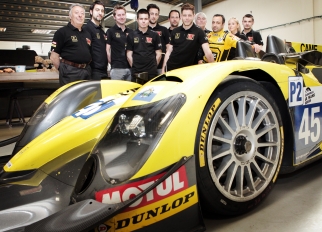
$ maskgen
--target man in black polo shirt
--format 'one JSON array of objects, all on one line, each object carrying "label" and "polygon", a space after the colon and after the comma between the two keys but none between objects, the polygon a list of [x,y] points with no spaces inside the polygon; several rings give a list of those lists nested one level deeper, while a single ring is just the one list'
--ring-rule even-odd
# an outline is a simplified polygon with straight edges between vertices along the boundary
[{"label": "man in black polo shirt", "polygon": [[85,15],[85,10],[82,5],[78,4],[72,4],[69,13],[70,21],[67,26],[65,26],[57,30],[54,35],[51,48],[51,54],[50,58],[55,66],[59,71],[59,77],[60,85],[62,86],[68,83],[79,80],[89,80],[91,77],[91,68],[89,64],[91,61],[91,38],[90,34],[82,29],[84,23]]},{"label": "man in black polo shirt", "polygon": [[112,80],[122,80],[131,81],[131,71],[130,66],[127,60],[126,54],[126,50],[127,36],[133,30],[126,27],[125,22],[126,24],[126,10],[124,6],[120,5],[115,5],[113,11],[113,16],[115,21],[115,25],[107,31],[107,40],[106,49],[108,57],[108,61],[111,65],[111,69],[110,74]]},{"label": "man in black polo shirt", "polygon": [[105,8],[103,2],[99,1],[95,1],[90,7],[90,14],[91,18],[83,28],[84,30],[89,32],[91,36],[92,45],[91,46],[91,50],[92,60],[90,64],[92,71],[91,79],[96,80],[100,80],[103,78],[107,78],[107,64],[106,41],[107,37],[100,23],[104,16],[105,12]]},{"label": "man in black polo shirt", "polygon": [[194,6],[188,3],[182,4],[181,12],[182,22],[182,26],[174,29],[171,34],[171,39],[169,48],[166,53],[163,65],[162,72],[168,71],[186,66],[193,65],[199,48],[201,46],[206,57],[209,62],[213,62],[214,58],[209,47],[208,41],[204,31],[198,27],[193,23],[194,17]]},{"label": "man in black polo shirt", "polygon": [[259,32],[253,30],[252,27],[254,23],[254,17],[250,14],[246,14],[243,18],[242,24],[243,22],[243,28],[244,28],[242,32],[246,37],[248,41],[252,42],[253,45],[256,53],[258,53],[261,51],[263,44],[262,38]]},{"label": "man in black polo shirt", "polygon": [[161,42],[162,46],[162,54],[161,59],[158,66],[158,74],[160,74],[162,69],[163,59],[164,61],[164,56],[169,45],[170,40],[170,36],[169,32],[167,28],[158,24],[159,15],[160,11],[159,7],[155,4],[149,4],[147,7],[150,17],[149,20],[149,29],[153,30],[153,31],[157,32],[160,37]]},{"label": "man in black polo shirt", "polygon": [[148,72],[148,78],[149,80],[153,78],[157,75],[157,67],[161,57],[161,47],[162,47],[159,35],[153,31],[148,28],[149,18],[149,12],[145,9],[140,9],[137,13],[138,29],[130,33],[127,38],[127,58],[132,69],[132,78],[133,82],[135,79],[134,77],[136,73]]}]

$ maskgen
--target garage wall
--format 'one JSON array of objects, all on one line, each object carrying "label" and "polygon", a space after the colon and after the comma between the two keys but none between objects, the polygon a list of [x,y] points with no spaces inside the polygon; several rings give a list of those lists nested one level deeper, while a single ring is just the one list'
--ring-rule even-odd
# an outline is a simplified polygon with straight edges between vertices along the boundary
[{"label": "garage wall", "polygon": [[[317,44],[322,44],[322,18],[301,21],[300,23],[291,23],[316,16],[322,15],[322,0],[269,0],[271,1],[263,0],[226,0],[212,5],[203,9],[203,12],[208,16],[207,28],[211,30],[211,20],[213,15],[217,13],[225,15],[226,23],[225,29],[228,29],[227,22],[229,18],[234,17],[238,18],[241,23],[241,21],[243,16],[247,13],[253,14],[255,21],[253,28],[256,30],[260,30],[265,43],[267,35],[272,34],[289,41],[294,41]],[[168,27],[169,23],[162,24]],[[282,25],[284,26],[274,27],[278,25]]]}]

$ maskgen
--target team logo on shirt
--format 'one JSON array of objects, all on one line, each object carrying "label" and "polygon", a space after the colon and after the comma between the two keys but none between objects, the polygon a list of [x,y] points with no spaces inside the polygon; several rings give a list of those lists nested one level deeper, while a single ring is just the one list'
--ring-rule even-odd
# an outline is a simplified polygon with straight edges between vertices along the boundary
[{"label": "team logo on shirt", "polygon": [[253,37],[250,37],[249,35],[248,40],[252,42],[253,41]]},{"label": "team logo on shirt", "polygon": [[139,43],[139,37],[134,37],[134,43]]},{"label": "team logo on shirt", "polygon": [[91,40],[87,38],[86,37],[86,41],[89,46],[91,46]]},{"label": "team logo on shirt", "polygon": [[100,35],[101,34],[97,33],[96,34],[97,39],[100,39]]},{"label": "team logo on shirt", "polygon": [[146,37],[146,43],[152,43],[152,38],[150,37]]},{"label": "team logo on shirt", "polygon": [[116,32],[115,34],[116,38],[120,38],[120,36],[121,38],[120,33]]},{"label": "team logo on shirt", "polygon": [[193,34],[188,34],[186,38],[188,40],[194,40],[195,35]]},{"label": "team logo on shirt", "polygon": [[71,36],[72,43],[73,42],[78,42],[77,36]]},{"label": "team logo on shirt", "polygon": [[162,35],[162,31],[156,31],[161,38]]},{"label": "team logo on shirt", "polygon": [[50,46],[55,47],[56,47],[56,42],[54,41],[52,41],[52,45]]},{"label": "team logo on shirt", "polygon": [[176,33],[175,35],[175,39],[179,39],[180,37],[180,33]]},{"label": "team logo on shirt", "polygon": [[222,42],[223,40],[223,38],[218,38],[217,42]]}]

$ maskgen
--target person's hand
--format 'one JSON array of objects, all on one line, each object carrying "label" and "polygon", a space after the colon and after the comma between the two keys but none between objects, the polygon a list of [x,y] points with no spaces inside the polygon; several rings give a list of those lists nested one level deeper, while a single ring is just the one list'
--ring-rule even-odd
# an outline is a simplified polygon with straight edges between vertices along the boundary
[{"label": "person's hand", "polygon": [[199,60],[198,63],[199,64],[203,64],[205,62],[203,60]]},{"label": "person's hand", "polygon": [[256,53],[259,53],[261,50],[262,46],[261,46],[257,44],[252,45],[254,46],[254,49]]}]

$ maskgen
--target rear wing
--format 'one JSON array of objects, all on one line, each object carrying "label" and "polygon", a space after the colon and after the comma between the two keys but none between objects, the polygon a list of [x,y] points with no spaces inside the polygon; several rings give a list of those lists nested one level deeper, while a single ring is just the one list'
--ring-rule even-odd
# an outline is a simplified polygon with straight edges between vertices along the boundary
[{"label": "rear wing", "polygon": [[313,51],[318,51],[322,52],[322,45],[313,44],[309,44],[298,42],[285,42],[288,46],[293,48],[298,54],[298,52]]}]

